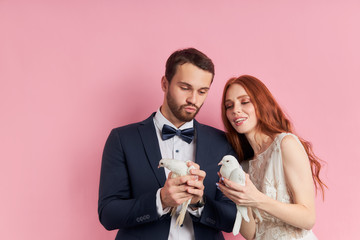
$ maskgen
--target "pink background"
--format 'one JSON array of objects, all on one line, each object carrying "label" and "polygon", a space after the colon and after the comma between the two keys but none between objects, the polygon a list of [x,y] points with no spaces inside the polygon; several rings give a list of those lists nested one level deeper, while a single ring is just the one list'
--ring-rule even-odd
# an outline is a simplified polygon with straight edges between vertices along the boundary
[{"label": "pink background", "polygon": [[[311,141],[317,154],[327,162],[321,175],[329,187],[324,202],[317,196],[317,221],[313,230],[320,239],[356,239],[359,228],[359,206],[360,196],[358,182],[360,153],[357,147],[360,130],[359,97],[360,83],[360,5],[358,1],[234,1],[127,1],[47,1],[43,0],[25,1],[0,0],[0,157],[1,161],[0,174],[0,239],[113,239],[116,232],[108,232],[100,225],[97,215],[97,197],[102,149],[111,128],[145,119],[160,106],[163,96],[160,85],[166,59],[174,50],[192,46],[202,50],[212,58],[216,66],[216,76],[206,103],[197,119],[203,123],[223,128],[220,118],[220,98],[225,81],[230,77],[242,74],[252,74],[265,82],[294,122],[298,134]],[[227,233],[226,240],[243,239]]]}]

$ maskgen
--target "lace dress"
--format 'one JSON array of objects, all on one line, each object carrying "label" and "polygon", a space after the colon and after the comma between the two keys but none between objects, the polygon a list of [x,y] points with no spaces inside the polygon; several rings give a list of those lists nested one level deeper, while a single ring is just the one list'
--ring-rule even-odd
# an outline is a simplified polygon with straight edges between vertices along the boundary
[{"label": "lace dress", "polygon": [[[249,174],[252,181],[257,188],[268,196],[281,202],[289,203],[293,203],[293,200],[287,189],[285,179],[282,160],[280,144],[283,138],[287,135],[292,135],[300,142],[295,135],[288,133],[281,133],[276,137],[271,145],[265,151],[249,162]],[[259,211],[263,219],[262,223],[257,221],[255,240],[268,240],[272,239],[281,240],[295,239],[308,240],[315,240],[317,239],[311,230],[300,229],[290,225],[263,211],[259,210]]]}]

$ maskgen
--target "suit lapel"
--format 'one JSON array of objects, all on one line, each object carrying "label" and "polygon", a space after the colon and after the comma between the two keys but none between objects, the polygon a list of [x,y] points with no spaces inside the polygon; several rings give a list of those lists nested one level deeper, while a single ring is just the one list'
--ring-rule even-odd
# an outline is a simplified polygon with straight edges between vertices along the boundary
[{"label": "suit lapel", "polygon": [[153,122],[153,118],[154,114],[152,114],[149,118],[140,123],[139,130],[140,135],[142,140],[147,157],[150,164],[155,175],[160,186],[163,186],[166,180],[166,177],[164,172],[163,169],[158,169],[158,164],[161,159],[162,158],[158,141],[154,124]]},{"label": "suit lapel", "polygon": [[196,136],[195,138],[196,140],[196,149],[195,162],[201,166],[205,166],[205,164],[204,162],[206,158],[207,152],[206,148],[207,148],[206,140],[206,136],[202,135],[204,134],[202,127],[203,126],[194,119],[195,132]]}]

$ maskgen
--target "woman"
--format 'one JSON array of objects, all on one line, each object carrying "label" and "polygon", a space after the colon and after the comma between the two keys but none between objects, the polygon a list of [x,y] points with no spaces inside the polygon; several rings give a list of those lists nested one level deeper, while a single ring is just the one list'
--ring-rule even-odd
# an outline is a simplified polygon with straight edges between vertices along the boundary
[{"label": "woman", "polygon": [[[244,75],[237,78],[230,79],[225,86],[222,101],[222,117],[227,133],[228,138],[241,160],[249,160],[249,173],[246,177],[246,185],[242,186],[225,179],[218,184],[221,191],[230,199],[238,205],[247,206],[250,222],[242,221],[240,232],[247,239],[317,239],[311,230],[315,222],[315,188],[321,190],[324,198],[324,184],[319,177],[319,172],[321,168],[320,160],[314,155],[310,143],[294,135],[291,124],[270,92],[262,82],[256,78],[248,75]],[[261,222],[254,218],[251,208],[257,208],[263,218]]]}]

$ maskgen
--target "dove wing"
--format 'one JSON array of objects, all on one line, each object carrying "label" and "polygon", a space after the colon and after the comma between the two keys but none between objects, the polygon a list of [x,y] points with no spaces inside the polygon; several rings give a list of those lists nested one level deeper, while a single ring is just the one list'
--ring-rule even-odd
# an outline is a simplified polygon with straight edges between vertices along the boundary
[{"label": "dove wing", "polygon": [[229,179],[232,181],[244,186],[245,184],[245,172],[240,168],[235,168],[231,173]]}]

